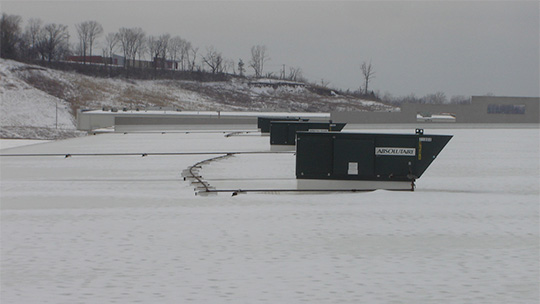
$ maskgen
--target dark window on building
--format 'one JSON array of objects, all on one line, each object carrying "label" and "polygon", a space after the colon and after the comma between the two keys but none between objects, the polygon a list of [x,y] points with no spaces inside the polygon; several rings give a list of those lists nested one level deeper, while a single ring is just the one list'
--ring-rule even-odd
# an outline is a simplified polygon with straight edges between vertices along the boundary
[{"label": "dark window on building", "polygon": [[487,113],[490,114],[525,114],[525,105],[509,105],[493,104],[489,104],[488,106]]}]

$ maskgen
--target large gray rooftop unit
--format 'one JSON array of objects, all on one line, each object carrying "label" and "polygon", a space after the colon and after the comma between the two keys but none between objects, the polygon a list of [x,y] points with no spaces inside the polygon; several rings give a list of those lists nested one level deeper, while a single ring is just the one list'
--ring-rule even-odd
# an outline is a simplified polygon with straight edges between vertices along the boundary
[{"label": "large gray rooftop unit", "polygon": [[426,135],[419,128],[415,134],[388,134],[366,133],[320,132],[298,132],[296,147],[296,176],[299,189],[310,189],[371,190],[378,189],[401,190],[414,190],[414,183],[426,170],[453,136],[449,135]]}]

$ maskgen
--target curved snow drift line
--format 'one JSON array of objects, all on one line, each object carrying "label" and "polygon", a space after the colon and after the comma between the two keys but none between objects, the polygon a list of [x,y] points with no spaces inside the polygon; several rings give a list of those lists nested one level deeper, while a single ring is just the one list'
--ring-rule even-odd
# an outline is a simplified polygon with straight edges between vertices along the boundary
[{"label": "curved snow drift line", "polygon": [[214,188],[210,186],[210,184],[206,181],[203,178],[200,174],[199,171],[202,167],[203,164],[207,164],[211,162],[231,157],[235,154],[227,153],[227,154],[215,157],[200,161],[184,170],[182,173],[184,180],[189,180],[193,186],[193,184],[198,184],[195,188],[195,195],[202,193],[207,194],[211,193]]}]

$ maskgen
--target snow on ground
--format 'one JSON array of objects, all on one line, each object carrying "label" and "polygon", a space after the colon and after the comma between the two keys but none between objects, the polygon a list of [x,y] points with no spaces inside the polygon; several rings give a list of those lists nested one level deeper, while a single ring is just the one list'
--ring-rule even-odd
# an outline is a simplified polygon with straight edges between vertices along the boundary
[{"label": "snow on ground", "polygon": [[0,139],[0,149],[7,149],[11,148],[20,147],[28,145],[43,143],[47,142],[49,141],[43,140],[28,140],[12,139],[14,140],[8,139]]},{"label": "snow on ground", "polygon": [[[455,136],[418,182],[416,192],[377,191],[361,193],[299,194],[245,194],[232,197],[228,194],[205,197],[195,196],[191,185],[180,178],[181,171],[199,161],[216,155],[145,156],[0,157],[1,179],[1,303],[10,303],[340,303],[539,303],[539,129],[470,129],[426,130],[426,133],[451,134]],[[2,150],[1,153],[64,153],[230,151],[269,151],[268,137],[248,136],[225,137],[222,132],[104,134]],[[291,176],[291,156],[283,155],[274,158],[261,154],[235,156],[203,166],[200,173],[246,185],[263,181],[272,183]]]},{"label": "snow on ground", "polygon": [[36,88],[29,85],[14,74],[21,70],[37,69],[41,72],[46,73],[45,69],[26,65],[18,62],[6,60],[0,60],[0,88],[1,104],[0,108],[1,126],[14,126],[18,127],[22,126],[54,128],[75,129],[73,114],[67,102],[44,92]]}]

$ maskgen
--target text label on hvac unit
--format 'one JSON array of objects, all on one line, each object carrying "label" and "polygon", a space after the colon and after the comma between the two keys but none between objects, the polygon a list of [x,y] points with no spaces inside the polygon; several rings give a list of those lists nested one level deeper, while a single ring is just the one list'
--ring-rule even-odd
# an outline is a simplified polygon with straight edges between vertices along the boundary
[{"label": "text label on hvac unit", "polygon": [[414,148],[407,148],[387,147],[376,147],[375,150],[375,155],[388,156],[415,156],[416,154],[416,149]]}]

